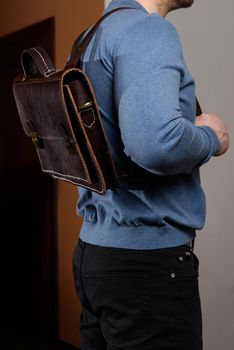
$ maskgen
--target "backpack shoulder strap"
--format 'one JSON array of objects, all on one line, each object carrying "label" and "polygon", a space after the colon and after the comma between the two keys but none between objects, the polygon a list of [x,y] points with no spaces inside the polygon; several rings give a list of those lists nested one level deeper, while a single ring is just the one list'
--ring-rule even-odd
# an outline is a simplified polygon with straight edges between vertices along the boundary
[{"label": "backpack shoulder strap", "polygon": [[75,41],[73,45],[69,59],[67,61],[65,68],[70,68],[77,67],[78,64],[81,56],[83,52],[84,52],[95,33],[98,27],[103,20],[108,16],[117,11],[127,9],[136,9],[132,7],[120,7],[112,10],[108,12],[99,19],[91,28],[83,40],[81,42],[81,39],[83,35],[89,27],[84,30],[78,37]]},{"label": "backpack shoulder strap", "polygon": [[199,102],[196,96],[196,114],[197,116],[202,114],[202,110]]},{"label": "backpack shoulder strap", "polygon": [[[83,52],[84,52],[96,31],[101,22],[108,16],[117,11],[127,9],[134,9],[136,8],[128,7],[119,7],[108,12],[99,19],[96,23],[88,32],[83,40],[81,40],[84,34],[87,30],[89,27],[84,30],[78,37],[75,41],[72,48],[70,56],[67,61],[65,66],[65,70],[67,68],[77,67],[79,63],[80,58]],[[196,96],[196,115],[198,115],[202,114],[202,110],[198,100]]]}]

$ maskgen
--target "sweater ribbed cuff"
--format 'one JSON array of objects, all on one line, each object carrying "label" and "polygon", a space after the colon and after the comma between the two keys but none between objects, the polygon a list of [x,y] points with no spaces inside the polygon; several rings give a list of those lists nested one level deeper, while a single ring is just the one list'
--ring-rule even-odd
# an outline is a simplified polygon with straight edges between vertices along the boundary
[{"label": "sweater ribbed cuff", "polygon": [[202,129],[206,132],[209,137],[211,145],[211,154],[213,155],[220,150],[220,146],[219,140],[216,134],[213,129],[208,126],[197,126]]}]

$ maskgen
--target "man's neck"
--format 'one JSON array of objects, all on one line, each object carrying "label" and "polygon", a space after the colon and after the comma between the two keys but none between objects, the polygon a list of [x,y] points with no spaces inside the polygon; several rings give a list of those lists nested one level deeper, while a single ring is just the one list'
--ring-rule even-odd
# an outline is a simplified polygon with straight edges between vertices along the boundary
[{"label": "man's neck", "polygon": [[150,13],[155,13],[155,12],[162,16],[162,17],[166,17],[168,10],[163,0],[153,0],[155,1],[149,0],[135,0],[138,2]]}]

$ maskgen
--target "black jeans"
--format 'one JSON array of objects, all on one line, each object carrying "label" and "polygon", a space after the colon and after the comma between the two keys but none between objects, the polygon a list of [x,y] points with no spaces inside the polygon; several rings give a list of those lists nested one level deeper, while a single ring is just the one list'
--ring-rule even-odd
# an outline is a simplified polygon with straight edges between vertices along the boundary
[{"label": "black jeans", "polygon": [[137,250],[103,247],[84,243],[79,239],[73,253],[73,272],[75,287],[82,306],[82,310],[80,318],[80,328],[83,350],[116,350],[120,349],[131,350],[202,350],[202,317],[198,281],[198,275],[199,261],[192,247],[185,245],[174,247],[151,250]]}]

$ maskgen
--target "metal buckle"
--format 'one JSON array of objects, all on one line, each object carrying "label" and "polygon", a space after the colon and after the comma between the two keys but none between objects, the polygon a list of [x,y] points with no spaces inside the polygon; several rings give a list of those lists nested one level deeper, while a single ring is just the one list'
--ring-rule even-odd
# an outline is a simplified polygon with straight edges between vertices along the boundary
[{"label": "metal buckle", "polygon": [[77,144],[78,143],[72,142],[67,138],[64,138],[65,143],[68,151],[69,153],[69,154],[73,155],[77,153],[78,153]]},{"label": "metal buckle", "polygon": [[34,145],[37,149],[41,149],[44,148],[43,140],[40,138],[38,136],[36,132],[34,132],[31,134],[31,138]]},{"label": "metal buckle", "polygon": [[52,69],[47,71],[43,74],[45,76],[43,77],[48,77],[54,73],[56,73],[56,69]]},{"label": "metal buckle", "polygon": [[87,102],[78,106],[78,109],[79,111],[84,109],[90,106],[92,106],[93,102],[94,101],[91,101]]}]

